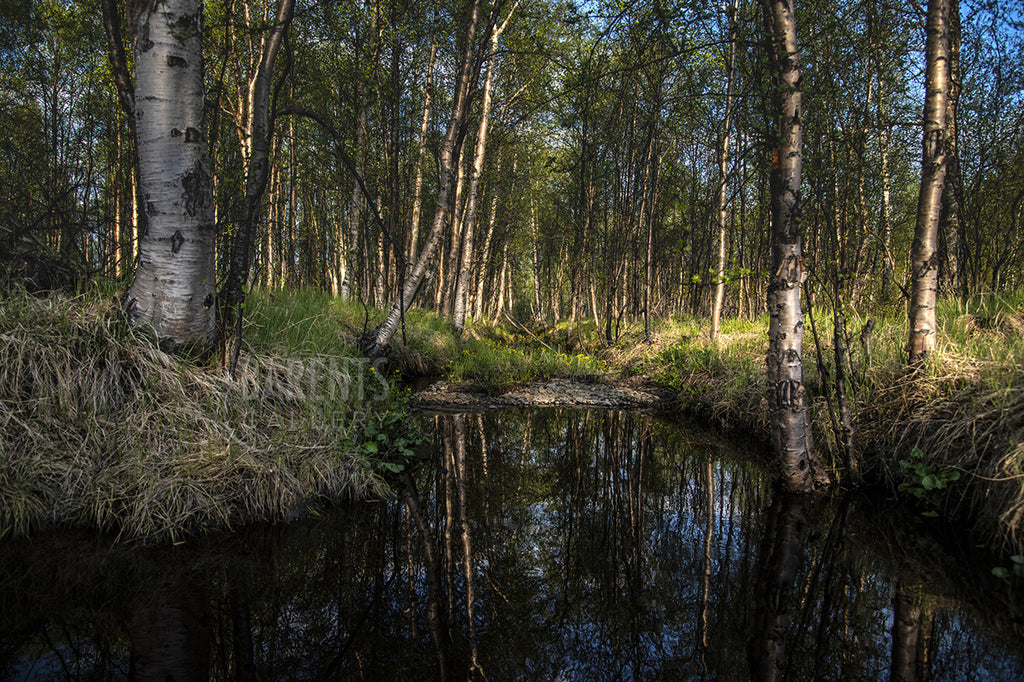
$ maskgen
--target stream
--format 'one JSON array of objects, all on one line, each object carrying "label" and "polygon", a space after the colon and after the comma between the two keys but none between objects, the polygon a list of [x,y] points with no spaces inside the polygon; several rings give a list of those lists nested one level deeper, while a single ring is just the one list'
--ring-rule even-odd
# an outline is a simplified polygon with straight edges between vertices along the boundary
[{"label": "stream", "polygon": [[636,411],[545,408],[417,415],[431,440],[419,465],[401,475],[397,499],[337,505],[294,523],[204,534],[176,546],[128,547],[91,533],[55,533],[0,544],[0,679],[355,679],[388,680],[455,679],[522,680],[845,679],[1024,680],[1024,609],[1020,580],[993,577],[991,560],[933,520],[883,501],[852,498],[812,501],[775,495],[749,446]]}]

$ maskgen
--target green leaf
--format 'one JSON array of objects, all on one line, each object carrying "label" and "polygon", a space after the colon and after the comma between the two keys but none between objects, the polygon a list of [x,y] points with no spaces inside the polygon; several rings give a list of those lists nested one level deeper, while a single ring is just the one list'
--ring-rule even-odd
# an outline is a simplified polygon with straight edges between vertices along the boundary
[{"label": "green leaf", "polygon": [[401,464],[389,462],[385,462],[384,467],[388,470],[394,473],[398,473],[402,472],[405,468],[405,466]]},{"label": "green leaf", "polygon": [[363,448],[367,453],[374,454],[378,454],[378,446],[376,442],[371,441],[364,443]]},{"label": "green leaf", "polygon": [[996,577],[1001,578],[1009,578],[1011,574],[1005,567],[998,566],[991,569],[991,573]]},{"label": "green leaf", "polygon": [[1024,565],[1024,554],[1017,554],[1010,557],[1011,561],[1019,565]]}]

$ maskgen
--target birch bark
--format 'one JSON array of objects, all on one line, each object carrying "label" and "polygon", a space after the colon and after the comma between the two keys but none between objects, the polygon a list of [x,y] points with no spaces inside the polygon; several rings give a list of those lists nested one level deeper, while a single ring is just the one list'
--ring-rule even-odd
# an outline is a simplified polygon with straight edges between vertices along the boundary
[{"label": "birch bark", "polygon": [[771,219],[773,238],[773,275],[768,287],[769,345],[767,356],[767,373],[772,420],[772,433],[780,463],[781,483],[789,492],[809,492],[828,482],[814,455],[809,423],[806,389],[802,379],[802,354],[803,320],[801,305],[801,286],[805,278],[800,224],[802,155],[802,106],[796,23],[791,0],[762,0],[777,80],[778,141],[771,170]]},{"label": "birch bark", "polygon": [[713,302],[710,337],[713,342],[717,341],[725,292],[725,269],[727,261],[727,253],[726,249],[728,208],[727,203],[728,169],[730,141],[730,130],[733,110],[738,12],[740,0],[733,0],[730,10],[730,33],[729,54],[727,66],[727,83],[726,106],[722,125],[723,129],[719,153],[719,180],[717,196],[718,244],[715,293]]},{"label": "birch bark", "polygon": [[929,0],[927,13],[926,40],[926,97],[923,118],[922,161],[922,179],[919,194],[917,217],[911,255],[912,277],[909,313],[910,333],[907,348],[910,364],[920,363],[936,346],[936,309],[939,263],[937,242],[942,210],[942,199],[947,166],[946,149],[946,119],[949,88],[949,23],[951,0]]},{"label": "birch bark", "polygon": [[485,161],[488,130],[498,44],[500,39],[518,5],[517,0],[501,25],[494,28],[491,33],[490,48],[481,105],[481,116],[469,185],[466,208],[463,218],[463,237],[459,271],[454,297],[453,321],[458,334],[461,334],[464,328],[467,309],[470,274],[472,270],[475,222],[477,218],[479,187]]},{"label": "birch bark", "polygon": [[140,237],[139,265],[125,300],[126,315],[132,325],[152,327],[162,348],[203,353],[211,351],[217,336],[215,282],[215,236],[214,208],[204,112],[201,0],[144,0],[133,7],[132,26],[136,77],[134,109],[141,190],[147,229]]}]

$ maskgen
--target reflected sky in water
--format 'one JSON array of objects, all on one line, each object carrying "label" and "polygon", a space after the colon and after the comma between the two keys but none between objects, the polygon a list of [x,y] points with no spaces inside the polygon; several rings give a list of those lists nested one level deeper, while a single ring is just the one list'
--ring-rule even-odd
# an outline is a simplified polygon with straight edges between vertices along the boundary
[{"label": "reflected sky in water", "polygon": [[4,679],[416,679],[562,680],[793,679],[1024,679],[1021,601],[984,566],[966,567],[954,544],[948,546],[896,512],[838,500],[814,502],[775,496],[748,452],[714,437],[638,413],[571,410],[506,411],[419,416],[432,439],[421,466],[401,477],[397,499],[341,506],[292,525],[206,535],[176,547],[128,548],[93,536],[66,534],[6,543],[0,559],[0,676]]}]

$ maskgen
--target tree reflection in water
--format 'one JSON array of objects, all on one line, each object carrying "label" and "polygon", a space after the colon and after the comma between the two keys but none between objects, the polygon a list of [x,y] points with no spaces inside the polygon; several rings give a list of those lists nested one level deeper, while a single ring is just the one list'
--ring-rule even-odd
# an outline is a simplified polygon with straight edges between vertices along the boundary
[{"label": "tree reflection in water", "polygon": [[401,479],[397,499],[342,506],[302,523],[199,538],[180,547],[126,548],[70,535],[6,543],[0,562],[0,678],[124,678],[166,644],[183,675],[219,679],[740,679],[751,677],[802,679],[876,679],[933,674],[936,679],[1022,679],[1020,599],[984,571],[954,578],[947,552],[926,535],[892,522],[892,512],[869,517],[849,503],[774,497],[748,453],[726,448],[717,437],[688,431],[650,416],[630,412],[545,410],[423,416],[434,437],[429,459]]}]

